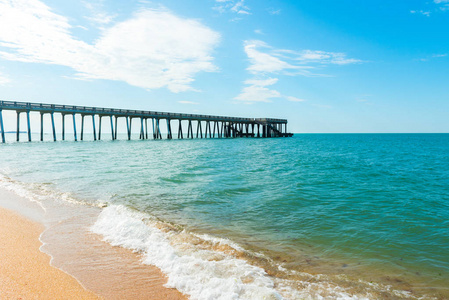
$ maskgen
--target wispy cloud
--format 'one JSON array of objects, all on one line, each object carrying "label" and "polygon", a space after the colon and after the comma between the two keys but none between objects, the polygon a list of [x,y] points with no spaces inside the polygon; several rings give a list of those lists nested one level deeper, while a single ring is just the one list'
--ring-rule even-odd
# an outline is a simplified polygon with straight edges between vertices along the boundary
[{"label": "wispy cloud", "polygon": [[283,49],[275,49],[264,42],[259,40],[250,40],[244,42],[244,49],[250,62],[250,66],[246,69],[252,73],[267,73],[280,72],[289,75],[302,75],[315,76],[319,74],[314,74],[310,71],[320,65],[325,65],[332,64],[341,65],[358,63],[363,62],[359,59],[347,58],[344,53],[313,50],[306,50],[298,51]]},{"label": "wispy cloud", "polygon": [[306,100],[298,98],[292,96],[288,96],[285,98],[289,101],[294,102],[303,102]]},{"label": "wispy cloud", "polygon": [[425,16],[430,17],[431,12],[430,11],[426,11],[420,10],[419,11],[415,10],[411,10],[410,13],[415,14],[421,14]]},{"label": "wispy cloud", "polygon": [[118,15],[108,13],[104,8],[104,0],[92,0],[88,2],[84,1],[82,2],[85,7],[90,11],[91,15],[86,17],[86,19],[103,26],[111,23],[117,16]]},{"label": "wispy cloud", "polygon": [[281,9],[278,9],[271,8],[267,9],[268,13],[272,15],[280,15],[281,13]]},{"label": "wispy cloud", "polygon": [[216,0],[216,4],[213,8],[221,13],[230,12],[245,15],[251,14],[250,11],[249,6],[248,8],[245,4],[245,0]]},{"label": "wispy cloud", "polygon": [[269,79],[259,80],[254,79],[250,80],[246,80],[244,83],[249,86],[244,87],[242,91],[235,99],[246,102],[271,102],[271,98],[278,98],[282,96],[278,91],[271,89],[267,88],[267,86],[271,86],[278,82],[278,78],[267,78]]},{"label": "wispy cloud", "polygon": [[291,102],[303,102],[304,99],[292,96],[283,95],[278,91],[267,87],[275,84],[279,78],[259,79],[271,74],[275,74],[293,76],[301,75],[306,76],[323,76],[325,75],[315,73],[314,69],[330,64],[341,65],[360,63],[361,60],[349,58],[343,53],[312,50],[306,50],[298,51],[286,49],[275,49],[264,42],[259,40],[249,40],[244,42],[244,50],[247,55],[250,64],[247,68],[248,72],[258,77],[258,79],[248,80],[244,82],[245,86],[240,94],[234,99],[250,102],[270,102],[270,99],[282,97]]},{"label": "wispy cloud", "polygon": [[417,59],[420,61],[421,61],[425,62],[430,60],[435,59],[441,58],[448,57],[448,53],[444,53],[442,54],[434,54],[427,56],[428,57]]},{"label": "wispy cloud", "polygon": [[18,0],[12,1],[0,0],[0,57],[8,60],[59,65],[69,67],[76,71],[75,77],[82,79],[102,79],[123,81],[131,85],[147,89],[166,88],[173,92],[193,90],[191,85],[197,72],[209,72],[217,70],[212,61],[212,53],[221,36],[198,21],[179,17],[164,9],[153,10],[147,9],[136,12],[131,18],[104,29],[100,37],[92,44],[79,40],[70,33],[72,28],[67,18],[52,12],[51,8],[37,0]]},{"label": "wispy cloud", "polygon": [[433,0],[433,2],[426,2],[427,8],[426,10],[410,10],[410,13],[415,14],[420,14],[425,16],[430,17],[432,13],[434,13],[440,11],[444,12],[449,11],[449,0]]},{"label": "wispy cloud", "polygon": [[245,41],[244,49],[247,55],[250,62],[250,66],[246,69],[253,74],[256,73],[262,72],[266,73],[279,72],[281,71],[294,69],[296,70],[304,68],[302,67],[293,65],[287,62],[276,55],[267,44],[261,41],[255,40],[250,41]]},{"label": "wispy cloud", "polygon": [[199,104],[198,102],[188,101],[179,101],[177,102],[181,104],[194,105],[199,105]]}]

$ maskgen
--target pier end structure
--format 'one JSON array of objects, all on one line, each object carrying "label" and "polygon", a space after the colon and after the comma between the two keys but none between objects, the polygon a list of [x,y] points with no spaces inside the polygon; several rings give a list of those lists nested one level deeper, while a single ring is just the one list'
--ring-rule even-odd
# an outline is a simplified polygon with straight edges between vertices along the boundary
[{"label": "pier end structure", "polygon": [[[2,111],[7,110],[15,111],[17,115],[17,123],[16,140],[20,142],[20,113],[26,113],[27,119],[27,133],[28,141],[31,141],[31,131],[30,112],[40,112],[40,140],[43,141],[44,115],[48,113],[51,117],[53,140],[57,141],[54,114],[59,113],[62,117],[62,130],[61,139],[65,141],[65,117],[68,115],[72,117],[73,125],[74,140],[78,141],[75,115],[81,115],[81,122],[80,141],[84,140],[84,120],[86,116],[92,118],[93,140],[101,140],[101,126],[102,118],[106,117],[110,119],[111,135],[112,140],[117,139],[117,119],[126,118],[127,139],[131,140],[131,125],[133,119],[140,119],[140,132],[139,139],[147,139],[152,136],[148,134],[148,119],[151,119],[153,134],[153,139],[162,139],[160,127],[160,121],[165,119],[167,130],[167,139],[173,139],[173,130],[176,126],[172,127],[172,122],[178,122],[178,139],[183,139],[182,122],[187,123],[187,138],[194,138],[193,123],[197,123],[196,138],[227,138],[250,137],[266,138],[279,137],[290,137],[294,134],[287,132],[287,119],[261,118],[248,118],[221,116],[176,113],[120,109],[66,105],[8,101],[0,101],[0,132],[1,142],[5,144],[5,132]],[[94,116],[98,116],[98,127],[97,129]]]}]

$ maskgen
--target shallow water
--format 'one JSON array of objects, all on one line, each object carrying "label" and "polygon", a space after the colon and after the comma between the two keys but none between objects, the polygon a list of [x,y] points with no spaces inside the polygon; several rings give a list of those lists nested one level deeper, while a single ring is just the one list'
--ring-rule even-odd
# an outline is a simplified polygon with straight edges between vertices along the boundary
[{"label": "shallow water", "polygon": [[[0,183],[37,194],[82,206],[106,206],[92,230],[106,238],[109,242],[145,253],[145,262],[156,265],[169,275],[169,284],[199,299],[223,294],[229,296],[231,289],[238,299],[262,296],[293,298],[303,297],[348,298],[354,297],[381,298],[448,297],[449,265],[449,134],[300,134],[290,138],[268,139],[234,139],[138,141],[56,142],[8,143],[0,146]],[[192,278],[177,269],[176,264],[201,275]],[[213,290],[217,284],[223,288]]]}]

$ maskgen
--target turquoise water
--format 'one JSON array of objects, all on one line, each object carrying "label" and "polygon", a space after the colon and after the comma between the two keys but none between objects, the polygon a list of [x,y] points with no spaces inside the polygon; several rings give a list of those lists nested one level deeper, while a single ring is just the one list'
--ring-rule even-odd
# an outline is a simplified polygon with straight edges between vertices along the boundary
[{"label": "turquoise water", "polygon": [[181,227],[185,230],[228,239],[244,247],[265,254],[285,268],[313,274],[346,274],[351,278],[359,278],[384,284],[397,284],[399,289],[423,295],[446,296],[449,279],[449,134],[298,134],[291,138],[134,141],[59,142],[8,143],[0,146],[0,172],[4,177],[24,183],[42,184],[56,191],[66,192],[84,204],[104,205],[122,205]]}]

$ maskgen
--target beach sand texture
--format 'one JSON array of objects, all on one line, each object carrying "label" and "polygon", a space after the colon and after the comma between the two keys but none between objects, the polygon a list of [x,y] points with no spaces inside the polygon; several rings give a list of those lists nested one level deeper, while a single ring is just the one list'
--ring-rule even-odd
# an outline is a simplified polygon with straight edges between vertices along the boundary
[{"label": "beach sand texture", "polygon": [[[42,243],[39,238],[45,230],[45,226],[40,223],[41,217],[39,212],[33,210],[27,200],[16,195],[4,189],[0,189],[0,236],[3,240],[0,244],[0,299],[155,299],[167,299],[171,300],[186,299],[184,295],[175,289],[170,289],[163,286],[167,281],[166,277],[157,267],[141,264],[139,255],[121,247],[114,247],[102,241],[98,236],[77,234],[77,243],[76,247],[58,247],[65,242],[73,243],[70,230],[62,231],[58,225],[43,233],[52,235],[51,242],[57,242],[52,247],[57,253],[52,262],[50,256],[40,250]],[[69,274],[53,266],[53,264],[69,272]],[[25,214],[18,214],[22,209]],[[63,239],[58,242],[58,237]]]},{"label": "beach sand texture", "polygon": [[38,238],[44,228],[41,224],[33,222],[7,209],[0,208],[0,235],[2,239],[0,246],[0,299],[100,299],[95,294],[85,289],[76,279],[62,271],[50,265],[50,257],[39,250],[41,243]]}]

